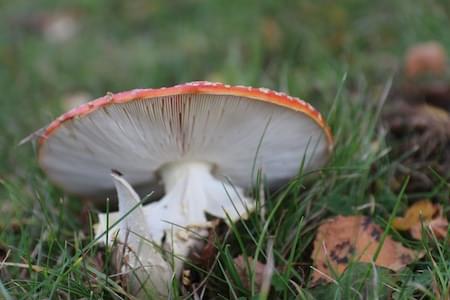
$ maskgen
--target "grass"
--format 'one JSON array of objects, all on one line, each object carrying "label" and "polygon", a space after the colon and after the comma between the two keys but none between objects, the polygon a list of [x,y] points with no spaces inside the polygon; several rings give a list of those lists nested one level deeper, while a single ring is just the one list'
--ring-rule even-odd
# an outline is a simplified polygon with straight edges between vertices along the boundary
[{"label": "grass", "polygon": [[[224,299],[249,298],[298,299],[446,299],[450,282],[450,250],[447,242],[430,238],[417,243],[394,231],[388,232],[405,245],[426,252],[426,257],[395,274],[369,264],[352,264],[348,271],[333,283],[319,288],[308,287],[311,270],[310,255],[316,227],[327,217],[342,214],[372,215],[379,224],[386,225],[396,204],[403,212],[409,201],[426,196],[443,204],[445,213],[449,214],[449,184],[436,176],[436,189],[425,194],[401,194],[389,184],[401,159],[389,156],[390,146],[379,126],[377,115],[390,81],[400,70],[403,53],[408,46],[422,41],[437,40],[450,50],[450,5],[444,0],[416,1],[328,1],[161,1],[32,1],[0,1],[0,183],[0,258],[13,264],[0,266],[0,299],[100,299],[127,298],[126,293],[115,281],[107,278],[115,271],[100,262],[107,259],[92,241],[90,225],[94,216],[86,213],[81,201],[52,186],[37,165],[35,151],[30,145],[18,146],[19,141],[63,112],[65,98],[78,92],[89,93],[93,98],[107,93],[141,87],[154,87],[201,79],[266,87],[285,91],[308,100],[326,115],[335,136],[337,146],[330,163],[308,183],[306,174],[296,177],[280,191],[264,191],[266,213],[255,212],[248,220],[233,225],[225,239],[222,235],[216,242],[220,253],[213,269],[197,271],[199,278],[207,278],[207,298]],[[272,250],[275,265],[284,265],[283,272],[275,270],[269,295],[258,295],[255,283],[254,264],[248,262],[250,285],[242,283],[233,262],[235,256],[254,257],[264,262]],[[75,19],[77,31],[64,41],[53,41],[45,36],[46,24],[52,17],[68,14]],[[258,188],[255,193],[257,200],[263,196]],[[182,298],[177,289],[174,298]]]}]

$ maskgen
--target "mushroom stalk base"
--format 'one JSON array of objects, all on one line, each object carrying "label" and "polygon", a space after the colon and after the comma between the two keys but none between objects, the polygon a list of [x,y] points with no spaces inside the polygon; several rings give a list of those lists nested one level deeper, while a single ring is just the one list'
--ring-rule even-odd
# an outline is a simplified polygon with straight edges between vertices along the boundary
[{"label": "mushroom stalk base", "polygon": [[[139,198],[128,182],[123,177],[113,174],[119,201],[119,212],[109,214],[109,221],[110,225],[121,219],[118,225],[109,229],[109,237],[113,238],[115,231],[121,243],[126,243],[131,255],[129,265],[131,269],[138,268],[140,272],[134,273],[137,280],[142,281],[144,274],[154,285],[148,289],[156,291],[162,298],[167,297],[171,279],[180,274],[184,260],[189,254],[193,248],[201,246],[208,233],[208,228],[212,226],[204,213],[233,222],[241,218],[246,218],[247,214],[254,208],[254,201],[244,196],[242,188],[236,187],[226,182],[221,181],[212,175],[212,165],[201,162],[178,162],[166,165],[159,171],[165,186],[166,194],[160,201],[141,206]],[[106,214],[99,214],[99,223],[96,229],[97,236],[102,235],[107,228],[106,219]],[[150,287],[145,279],[143,288]]]}]

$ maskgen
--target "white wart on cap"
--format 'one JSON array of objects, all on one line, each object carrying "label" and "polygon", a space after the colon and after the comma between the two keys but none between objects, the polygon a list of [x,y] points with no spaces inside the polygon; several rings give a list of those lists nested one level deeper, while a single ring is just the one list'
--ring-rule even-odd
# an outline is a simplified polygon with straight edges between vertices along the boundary
[{"label": "white wart on cap", "polygon": [[[320,168],[328,159],[333,143],[330,131],[320,114],[309,104],[297,98],[267,89],[225,85],[220,83],[193,82],[167,88],[134,90],[116,94],[110,94],[74,109],[63,115],[48,126],[39,140],[39,162],[51,180],[66,191],[80,195],[92,196],[104,194],[113,190],[119,179],[130,186],[145,186],[150,190],[164,186],[165,196],[159,201],[137,208],[143,211],[151,238],[159,243],[164,235],[176,224],[179,228],[201,226],[207,223],[205,212],[218,217],[236,220],[253,207],[253,201],[245,196],[244,191],[252,185],[255,170],[262,169],[268,185],[279,185],[297,174],[303,162],[305,171]],[[118,170],[124,177],[111,179],[111,170]],[[130,206],[119,194],[119,209]]]}]

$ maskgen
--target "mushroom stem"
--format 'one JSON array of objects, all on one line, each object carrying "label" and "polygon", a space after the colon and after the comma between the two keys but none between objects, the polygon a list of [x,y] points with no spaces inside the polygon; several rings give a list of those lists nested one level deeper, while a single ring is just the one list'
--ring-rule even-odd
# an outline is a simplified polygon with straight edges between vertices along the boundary
[{"label": "mushroom stem", "polygon": [[174,227],[174,232],[185,229],[184,231],[195,228],[206,228],[212,225],[207,219],[205,213],[233,222],[241,218],[245,218],[247,214],[253,207],[253,199],[244,196],[243,188],[233,186],[214,177],[211,172],[213,167],[211,164],[200,162],[190,162],[180,162],[168,164],[161,169],[160,172],[165,188],[166,194],[160,201],[149,204],[144,207],[148,220],[153,220],[158,219],[162,222],[152,222],[150,229],[152,236],[157,239],[161,239],[164,234],[169,234]]},{"label": "mushroom stem", "polygon": [[[160,173],[165,186],[166,194],[160,201],[143,206],[139,204],[139,197],[128,182],[121,176],[112,173],[119,200],[119,212],[110,214],[110,224],[124,216],[123,221],[117,226],[120,228],[112,228],[112,232],[119,230],[118,236],[121,242],[127,241],[127,245],[135,255],[130,266],[136,266],[140,261],[151,280],[156,279],[155,287],[159,293],[166,291],[172,275],[179,276],[182,269],[184,259],[188,256],[192,249],[201,246],[208,233],[207,229],[213,225],[206,217],[205,213],[233,222],[241,218],[246,218],[247,214],[254,208],[254,201],[250,198],[244,196],[243,189],[222,181],[212,175],[212,164],[200,162],[179,162],[168,164],[161,168]],[[99,217],[100,223],[96,230],[98,235],[106,229],[106,216],[102,213]],[[173,255],[163,257],[155,247],[162,247]],[[137,274],[138,279],[142,279],[142,274]]]},{"label": "mushroom stem", "polygon": [[217,179],[211,173],[213,166],[209,163],[188,161],[168,164],[159,171],[165,186],[166,194],[160,201],[149,204],[144,207],[147,218],[151,223],[149,226],[152,237],[159,242],[165,239],[165,247],[174,254],[174,270],[178,276],[180,272],[184,261],[193,248],[200,247],[208,234],[208,228],[212,227],[212,223],[207,219],[205,213],[233,222],[241,218],[246,218],[249,211],[254,208],[253,199],[244,196],[243,189]]}]

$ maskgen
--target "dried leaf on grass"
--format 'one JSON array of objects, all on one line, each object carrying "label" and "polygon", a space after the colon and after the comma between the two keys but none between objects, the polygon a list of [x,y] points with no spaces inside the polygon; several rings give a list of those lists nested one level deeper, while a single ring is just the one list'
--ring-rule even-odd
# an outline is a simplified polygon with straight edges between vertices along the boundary
[{"label": "dried leaf on grass", "polygon": [[[428,222],[423,224],[423,226],[427,226],[432,233],[439,239],[445,239],[448,233],[448,227],[449,225],[448,220],[443,217],[438,217]],[[418,223],[410,229],[410,233],[413,238],[419,240],[423,239],[422,238],[422,224]]]},{"label": "dried leaf on grass", "polygon": [[392,227],[398,230],[408,230],[418,223],[422,220],[427,221],[432,219],[434,215],[438,212],[439,207],[428,200],[423,200],[415,203],[410,207],[408,208],[403,217],[398,217],[393,220]]},{"label": "dried leaf on grass", "polygon": [[428,200],[423,200],[415,203],[406,210],[404,217],[399,217],[395,218],[392,225],[395,229],[403,231],[409,230],[412,237],[418,240],[422,239],[422,226],[427,227],[434,233],[437,238],[442,239],[446,237],[448,230],[448,222],[442,213],[442,206],[435,204]]},{"label": "dried leaf on grass", "polygon": [[[314,249],[312,255],[315,269],[312,278],[311,285],[316,285],[322,282],[329,282],[337,275],[342,274],[348,266],[350,262],[364,262],[368,263],[372,262],[375,254],[380,244],[380,239],[383,232],[382,228],[378,225],[373,223],[369,217],[361,216],[337,216],[337,217],[329,219],[319,227],[314,244]],[[394,271],[398,271],[416,259],[424,255],[413,250],[404,247],[389,236],[387,236],[383,242],[378,256],[374,265],[387,268]]]}]

